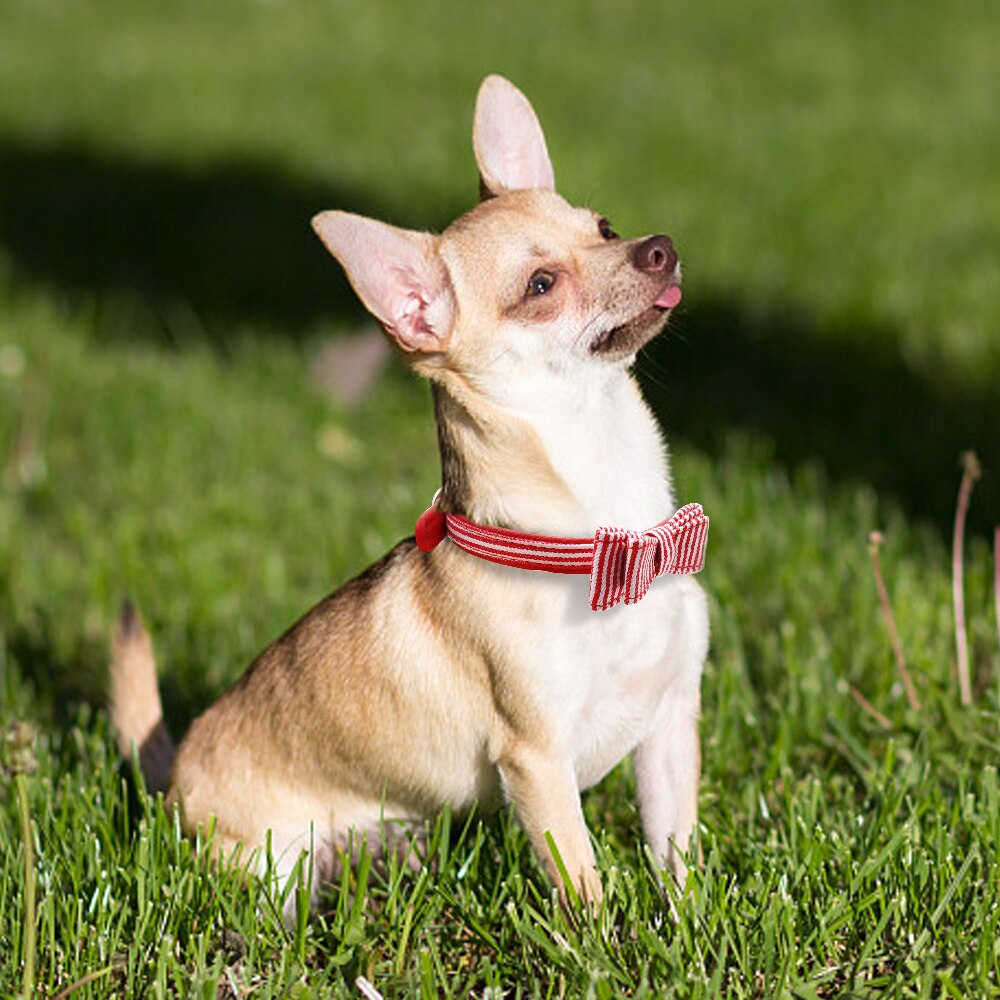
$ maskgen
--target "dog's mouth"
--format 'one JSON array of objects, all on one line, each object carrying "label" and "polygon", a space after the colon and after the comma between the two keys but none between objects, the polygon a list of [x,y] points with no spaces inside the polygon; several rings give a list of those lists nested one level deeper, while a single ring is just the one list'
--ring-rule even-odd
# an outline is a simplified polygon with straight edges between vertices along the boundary
[{"label": "dog's mouth", "polygon": [[615,357],[621,357],[633,354],[655,336],[665,325],[671,310],[678,305],[682,297],[681,288],[673,278],[649,307],[643,310],[631,319],[597,335],[590,345],[590,353]]}]

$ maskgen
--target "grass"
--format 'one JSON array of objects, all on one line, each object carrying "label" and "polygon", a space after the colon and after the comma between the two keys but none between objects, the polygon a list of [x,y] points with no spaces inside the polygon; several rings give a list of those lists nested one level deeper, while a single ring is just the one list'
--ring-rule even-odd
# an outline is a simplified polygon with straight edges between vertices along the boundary
[{"label": "grass", "polygon": [[[357,996],[360,975],[386,996],[973,997],[999,995],[1000,677],[991,544],[1000,509],[1000,186],[995,118],[997,13],[986,3],[791,4],[787,0],[649,8],[636,2],[486,6],[455,16],[444,3],[355,6],[345,2],[172,4],[8,1],[0,16],[0,725],[29,722],[37,736],[0,777],[0,995],[17,995],[27,967],[46,996]],[[640,366],[649,393],[669,432],[682,499],[699,499],[714,518],[705,583],[712,600],[713,646],[704,684],[701,867],[683,900],[665,900],[642,849],[628,764],[584,798],[608,894],[601,913],[571,922],[561,913],[512,817],[439,817],[425,870],[361,866],[332,888],[315,920],[288,932],[264,883],[209,865],[115,758],[102,707],[107,640],[122,595],[130,594],[149,620],[160,656],[167,711],[176,734],[300,611],[407,534],[438,483],[427,390],[394,366],[354,408],[332,401],[310,381],[310,362],[323,341],[355,332],[362,316],[305,223],[318,208],[344,206],[412,225],[441,226],[475,197],[468,135],[474,86],[490,70],[508,72],[537,103],[564,193],[606,211],[621,232],[670,231],[686,259],[686,308]],[[973,701],[959,706],[950,593],[950,532],[964,448],[984,460],[969,511],[965,590]],[[869,561],[868,532],[881,530],[880,564],[922,708],[913,710],[900,682]],[[22,818],[31,819],[36,945],[24,936],[32,878],[26,875]]]}]

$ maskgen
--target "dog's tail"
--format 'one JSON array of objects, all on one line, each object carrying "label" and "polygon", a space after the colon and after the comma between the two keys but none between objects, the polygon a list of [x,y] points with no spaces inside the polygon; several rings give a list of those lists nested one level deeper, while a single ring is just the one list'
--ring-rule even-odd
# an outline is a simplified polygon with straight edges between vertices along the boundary
[{"label": "dog's tail", "polygon": [[130,758],[134,747],[138,753],[143,777],[150,792],[166,791],[175,748],[164,723],[152,644],[139,616],[130,602],[125,602],[113,639],[110,678],[110,716],[120,750],[124,757]]}]

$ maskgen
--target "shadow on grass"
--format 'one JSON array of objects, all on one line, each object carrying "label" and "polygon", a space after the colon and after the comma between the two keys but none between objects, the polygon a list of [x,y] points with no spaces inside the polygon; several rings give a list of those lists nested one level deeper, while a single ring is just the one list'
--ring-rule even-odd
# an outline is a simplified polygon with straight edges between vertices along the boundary
[{"label": "shadow on grass", "polygon": [[[33,609],[27,619],[18,621],[9,596],[14,583],[0,567],[0,622],[9,624],[0,634],[0,703],[2,707],[8,678],[4,674],[9,669],[30,687],[30,716],[50,720],[63,730],[75,724],[81,703],[97,708],[108,706],[110,693],[108,689],[111,646],[111,636],[96,638],[57,620],[46,606]],[[183,734],[197,715],[219,696],[219,687],[208,679],[199,664],[174,660],[167,670],[160,670],[159,687],[165,716],[174,737]],[[15,700],[9,709],[15,713],[21,708]],[[157,636],[153,634],[154,649]]]},{"label": "shadow on grass", "polygon": [[[363,193],[291,177],[265,166],[225,161],[196,169],[99,155],[75,145],[35,145],[13,141],[0,148],[0,239],[18,274],[61,291],[111,298],[122,293],[147,301],[160,316],[169,316],[179,303],[196,321],[185,325],[185,336],[205,337],[223,348],[243,323],[263,324],[288,336],[303,336],[320,319],[356,322],[364,315],[345,279],[311,232],[308,219],[320,209],[340,206],[407,225],[439,229],[464,206],[443,203],[433,218],[409,202],[402,210],[377,204]],[[1000,386],[975,388],[917,375],[906,363],[894,330],[857,327],[821,333],[808,315],[779,310],[754,317],[736,301],[702,299],[677,317],[671,334],[652,345],[645,368],[655,374],[646,387],[669,432],[717,455],[732,427],[769,437],[779,462],[819,461],[834,478],[866,480],[881,492],[890,492],[909,512],[947,530],[954,507],[958,453],[967,447],[978,450],[988,470],[971,510],[971,526],[984,531],[1000,516]],[[159,329],[149,324],[109,324],[109,335],[172,337],[169,321]]]},{"label": "shadow on grass", "polygon": [[[362,193],[319,182],[295,179],[266,166],[228,160],[193,168],[95,154],[76,144],[44,145],[6,141],[0,148],[0,243],[9,254],[18,274],[61,290],[103,297],[123,293],[145,299],[161,317],[184,309],[190,320],[186,327],[223,345],[241,322],[263,323],[295,337],[317,319],[359,320],[364,314],[344,277],[310,228],[310,218],[320,210],[339,207],[377,216],[393,214]],[[444,221],[415,215],[401,224],[431,227]],[[138,331],[148,337],[155,325]]]},{"label": "shadow on grass", "polygon": [[[51,719],[61,728],[66,729],[74,723],[81,703],[101,705],[105,682],[107,650],[98,648],[77,632],[69,642],[59,642],[57,636],[58,626],[44,609],[34,613],[30,622],[15,622],[1,638],[5,668],[7,664],[32,686],[32,712]],[[1,589],[10,589],[12,581],[5,579],[0,584]],[[15,620],[5,609],[4,618],[11,623]]]},{"label": "shadow on grass", "polygon": [[648,350],[641,366],[647,395],[668,432],[713,455],[721,454],[727,436],[734,428],[761,435],[772,442],[776,459],[788,467],[806,461],[819,462],[832,480],[860,480],[898,501],[910,514],[929,521],[946,537],[950,534],[960,474],[958,459],[962,450],[976,449],[985,466],[985,475],[976,488],[968,522],[970,530],[986,534],[1000,519],[1000,383],[984,381],[976,385],[926,377],[906,364],[899,336],[891,329],[860,325],[821,333],[807,316],[782,311],[755,317],[733,300],[696,301]]}]

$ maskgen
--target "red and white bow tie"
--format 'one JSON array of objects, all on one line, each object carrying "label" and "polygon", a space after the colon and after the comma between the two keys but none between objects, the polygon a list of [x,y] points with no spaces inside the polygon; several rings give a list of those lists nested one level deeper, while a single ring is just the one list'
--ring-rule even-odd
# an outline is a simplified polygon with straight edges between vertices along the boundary
[{"label": "red and white bow tie", "polygon": [[428,553],[446,536],[461,549],[482,559],[516,568],[566,574],[590,574],[590,608],[603,611],[623,601],[630,605],[645,597],[653,579],[664,574],[687,574],[697,572],[703,568],[709,521],[700,504],[690,503],[656,526],[641,533],[621,528],[599,527],[593,538],[573,538],[532,534],[496,527],[479,525],[460,515],[443,513],[433,505],[417,520],[415,536],[418,547]]}]

